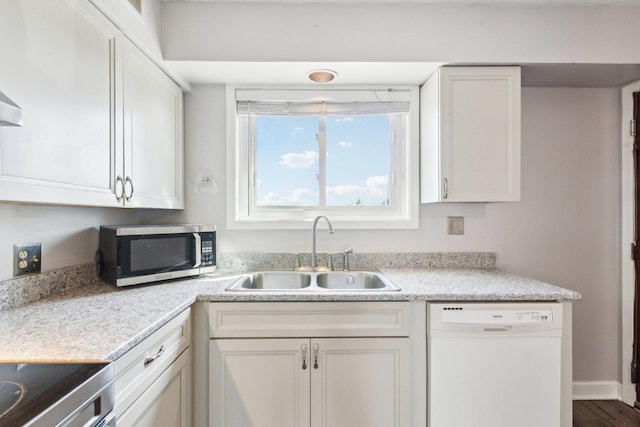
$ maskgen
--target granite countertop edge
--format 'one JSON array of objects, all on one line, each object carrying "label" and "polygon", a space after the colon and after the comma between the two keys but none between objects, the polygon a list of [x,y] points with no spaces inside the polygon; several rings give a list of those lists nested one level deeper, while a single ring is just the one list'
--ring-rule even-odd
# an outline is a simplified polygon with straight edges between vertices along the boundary
[{"label": "granite countertop edge", "polygon": [[523,301],[567,302],[579,300],[583,297],[577,292],[539,281],[491,269],[433,269],[412,268],[408,269],[379,269],[390,281],[399,286],[402,290],[379,292],[372,291],[260,292],[230,292],[225,290],[244,272],[234,271],[222,271],[192,279],[173,281],[159,284],[120,288],[100,282],[91,283],[33,303],[0,311],[0,362],[33,361],[72,361],[116,360],[197,301],[241,302],[246,301],[444,301],[456,302]]}]

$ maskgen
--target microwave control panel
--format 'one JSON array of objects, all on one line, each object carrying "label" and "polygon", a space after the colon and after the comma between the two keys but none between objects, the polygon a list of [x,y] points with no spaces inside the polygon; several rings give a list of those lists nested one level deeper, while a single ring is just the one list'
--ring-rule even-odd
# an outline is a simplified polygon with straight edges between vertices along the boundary
[{"label": "microwave control panel", "polygon": [[214,266],[216,265],[215,252],[216,254],[215,243],[215,232],[200,232],[201,242],[201,267]]}]

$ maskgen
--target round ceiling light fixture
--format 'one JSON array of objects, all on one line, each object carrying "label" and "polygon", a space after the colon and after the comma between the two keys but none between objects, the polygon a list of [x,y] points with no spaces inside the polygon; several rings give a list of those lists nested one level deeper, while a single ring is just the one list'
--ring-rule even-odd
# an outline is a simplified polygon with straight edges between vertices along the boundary
[{"label": "round ceiling light fixture", "polygon": [[308,73],[308,78],[315,82],[324,83],[329,82],[335,79],[339,75],[335,71],[327,69],[316,69],[318,70],[313,70]]}]

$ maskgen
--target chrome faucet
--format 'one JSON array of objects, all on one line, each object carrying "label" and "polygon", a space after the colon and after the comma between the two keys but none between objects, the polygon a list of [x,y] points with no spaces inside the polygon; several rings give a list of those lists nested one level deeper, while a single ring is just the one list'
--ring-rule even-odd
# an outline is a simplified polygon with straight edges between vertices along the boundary
[{"label": "chrome faucet", "polygon": [[318,221],[322,218],[327,222],[329,229],[329,234],[333,234],[334,232],[332,225],[328,217],[324,215],[320,215],[315,218],[313,223],[312,232],[312,242],[311,263],[311,267],[314,271],[317,267],[317,263],[316,242],[316,230]]}]

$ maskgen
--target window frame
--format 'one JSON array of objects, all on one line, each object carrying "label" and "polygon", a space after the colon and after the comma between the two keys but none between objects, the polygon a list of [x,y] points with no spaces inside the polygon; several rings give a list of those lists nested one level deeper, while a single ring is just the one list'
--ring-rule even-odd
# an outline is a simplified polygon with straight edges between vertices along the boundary
[{"label": "window frame", "polygon": [[[227,229],[308,229],[312,220],[318,215],[327,215],[336,229],[418,229],[419,203],[419,87],[409,86],[332,87],[324,89],[290,86],[279,87],[263,86],[244,86],[226,85],[227,127]],[[410,102],[405,129],[400,126],[393,126],[393,136],[390,142],[394,147],[389,154],[392,158],[390,185],[395,186],[394,193],[399,201],[392,206],[354,206],[334,207],[321,209],[305,207],[268,208],[260,207],[259,213],[252,211],[253,185],[249,172],[252,159],[252,138],[247,133],[251,126],[243,126],[237,111],[237,91],[241,91],[242,97],[258,97],[262,99],[296,101],[321,100],[337,102],[345,102],[361,101],[399,100]]]}]

